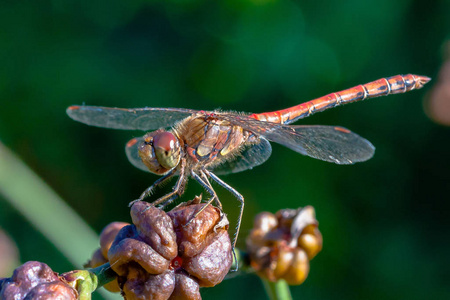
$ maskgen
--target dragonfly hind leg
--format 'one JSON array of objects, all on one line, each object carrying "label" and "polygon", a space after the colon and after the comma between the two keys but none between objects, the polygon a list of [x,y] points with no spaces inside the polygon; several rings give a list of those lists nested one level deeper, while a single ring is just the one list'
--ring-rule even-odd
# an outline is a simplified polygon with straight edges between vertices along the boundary
[{"label": "dragonfly hind leg", "polygon": [[211,172],[205,169],[203,169],[206,175],[223,187],[235,196],[240,203],[241,203],[240,208],[240,210],[236,227],[236,231],[234,236],[232,246],[234,250],[237,240],[237,238],[239,234],[244,208],[244,197],[238,192],[233,188]]},{"label": "dragonfly hind leg", "polygon": [[[208,200],[202,208],[184,225],[186,226],[193,220],[210,204],[215,200],[216,203],[219,207],[220,213],[220,220],[214,228],[214,231],[219,228],[222,228],[229,225],[229,221],[228,220],[223,212],[222,205],[219,199],[207,177],[204,170],[200,170],[201,178],[193,171],[191,173],[192,177],[200,183],[208,192],[213,197],[209,200]],[[234,260],[237,262],[237,259],[235,250],[235,246],[237,235],[235,235],[232,246],[232,252]],[[238,270],[238,264],[236,264],[236,268],[230,271],[235,272]],[[240,226],[240,220],[238,223],[238,229]],[[242,199],[243,201],[243,197],[241,195]],[[242,217],[242,210],[241,215]]]},{"label": "dragonfly hind leg", "polygon": [[192,170],[191,175],[196,181],[200,183],[211,196],[211,197],[199,211],[195,213],[195,214],[185,225],[189,224],[192,220],[196,218],[206,207],[214,201],[216,201],[215,202],[219,208],[221,215],[221,219],[217,227],[223,227],[222,222],[223,216],[224,216],[222,208],[222,205],[215,191],[214,190],[205,174],[201,171],[200,170],[201,177],[193,171]]},{"label": "dragonfly hind leg", "polygon": [[[218,206],[221,211],[222,209],[222,205],[214,189],[208,179],[208,178],[205,173],[201,170],[200,173],[201,177],[205,183],[206,184],[207,184],[210,190],[214,193],[213,197],[217,206]],[[211,200],[207,202],[209,204],[213,201]]]}]

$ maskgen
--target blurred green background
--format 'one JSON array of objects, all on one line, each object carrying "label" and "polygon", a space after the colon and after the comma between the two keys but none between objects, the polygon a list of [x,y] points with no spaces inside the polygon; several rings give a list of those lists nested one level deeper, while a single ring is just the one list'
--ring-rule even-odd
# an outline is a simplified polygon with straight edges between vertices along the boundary
[{"label": "blurred green background", "polygon": [[[125,159],[124,146],[129,139],[144,133],[93,128],[73,121],[64,113],[68,105],[79,104],[119,107],[182,107],[207,110],[217,109],[260,112],[285,108],[336,91],[383,77],[410,73],[436,77],[442,58],[442,45],[450,35],[450,1],[375,0],[318,1],[250,0],[198,1],[16,1],[0,0],[0,141],[13,151],[64,199],[97,233],[110,221],[129,221],[128,203],[159,177],[137,170]],[[305,283],[292,289],[294,299],[449,299],[450,205],[449,201],[450,129],[435,124],[425,116],[422,101],[433,82],[421,90],[350,105],[317,114],[297,124],[343,125],[370,140],[377,148],[374,158],[367,162],[349,166],[339,166],[305,157],[278,145],[273,145],[273,156],[264,164],[250,171],[222,177],[245,196],[246,204],[239,245],[244,245],[244,238],[252,226],[252,219],[258,212],[314,205],[324,238],[324,249],[311,263],[311,272]],[[59,273],[75,267],[3,197],[0,189],[0,225],[19,246],[21,261],[36,260],[45,262]],[[203,299],[263,299],[264,291],[257,277],[246,275],[226,281],[214,288],[202,290]],[[218,186],[217,191],[232,222],[236,221],[238,202],[226,191]],[[183,199],[188,200],[203,190],[192,180]],[[70,243],[78,231],[74,225],[63,243]],[[59,214],[53,207],[42,207],[53,214]],[[13,180],[19,186],[24,184],[18,176]],[[155,196],[171,189],[168,185]],[[35,201],[31,191],[28,200]]]}]

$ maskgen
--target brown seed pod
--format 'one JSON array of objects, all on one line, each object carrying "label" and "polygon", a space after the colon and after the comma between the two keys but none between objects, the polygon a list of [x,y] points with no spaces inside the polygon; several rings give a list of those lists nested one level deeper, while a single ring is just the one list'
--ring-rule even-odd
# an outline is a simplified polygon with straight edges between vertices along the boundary
[{"label": "brown seed pod", "polygon": [[[102,265],[108,262],[107,254],[118,232],[125,226],[129,225],[129,223],[121,222],[112,222],[105,227],[102,231],[100,235],[100,248],[95,251],[91,259],[85,266],[86,267],[94,268]],[[120,292],[120,288],[116,279],[102,286],[110,292]]]},{"label": "brown seed pod", "polygon": [[[108,253],[108,258],[112,268],[119,276],[119,282],[126,299],[201,299],[199,288],[213,286],[221,282],[228,272],[232,262],[231,244],[227,231],[227,226],[223,227],[226,217],[222,215],[220,210],[209,205],[200,204],[200,197],[182,204],[167,213],[145,202],[137,202],[132,206],[131,213],[133,224],[122,228],[116,237]],[[203,207],[201,213],[194,217]]]},{"label": "brown seed pod", "polygon": [[322,236],[317,227],[318,223],[316,219],[314,210],[310,205],[302,209],[286,209],[278,211],[275,215],[267,212],[260,213],[255,217],[254,226],[246,241],[247,249],[249,253],[251,265],[259,275],[273,282],[284,278],[289,285],[300,285],[306,278],[309,271],[309,262],[322,248]]},{"label": "brown seed pod", "polygon": [[34,261],[30,261],[15,269],[12,277],[0,280],[0,299],[10,300],[21,299],[68,299],[66,300],[77,299],[78,295],[77,291],[63,281],[58,277],[57,273],[53,272],[49,266],[43,263]]},{"label": "brown seed pod", "polygon": [[123,222],[113,222],[105,226],[105,227],[100,234],[100,248],[103,255],[106,259],[108,252],[115,238],[120,230],[125,226],[130,225],[129,223]]}]

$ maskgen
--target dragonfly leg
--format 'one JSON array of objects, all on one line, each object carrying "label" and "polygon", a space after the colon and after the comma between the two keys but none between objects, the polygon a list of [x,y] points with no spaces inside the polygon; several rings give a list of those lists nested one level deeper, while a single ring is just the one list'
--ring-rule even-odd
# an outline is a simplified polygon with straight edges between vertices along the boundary
[{"label": "dragonfly leg", "polygon": [[191,176],[207,191],[209,195],[210,193],[211,198],[212,199],[208,200],[208,204],[217,198],[217,196],[209,181],[206,181],[193,171],[191,171]]},{"label": "dragonfly leg", "polygon": [[[179,197],[179,195],[175,193],[176,194],[174,194],[167,198],[168,197],[164,197],[163,202],[160,204],[158,204],[158,208],[163,209],[168,205],[172,203],[173,201]],[[160,200],[159,198],[158,200]]]},{"label": "dragonfly leg", "polygon": [[215,191],[204,172],[200,169],[200,174],[201,178],[194,172],[191,173],[191,176],[199,182],[212,197],[207,203],[208,204],[212,203],[213,199],[221,211],[222,209],[222,205]]},{"label": "dragonfly leg", "polygon": [[[219,206],[220,214],[220,220],[218,224],[214,228],[215,231],[218,228],[222,228],[228,225],[228,220],[223,218],[225,215],[223,212],[222,205],[210,182],[205,174],[204,170],[200,170],[201,178],[194,172],[191,172],[192,177],[198,181],[208,192],[213,197],[183,226],[188,225],[191,221],[197,217],[205,208],[215,200],[217,205]],[[237,263],[237,259],[235,251],[235,245],[237,236],[236,234],[233,242],[232,251],[234,259]],[[238,264],[236,264],[236,268],[230,271],[235,272],[238,270]],[[238,222],[240,228],[240,221],[239,223]],[[241,214],[242,217],[242,211]]]},{"label": "dragonfly leg", "polygon": [[214,192],[216,206],[217,205],[221,211],[223,210],[222,207],[222,205],[217,195],[216,195],[214,190],[206,175],[203,171],[204,170],[200,170],[200,173],[201,177],[206,184],[208,184],[208,185],[213,192]]},{"label": "dragonfly leg", "polygon": [[[226,215],[223,211],[223,208],[221,203],[217,195],[215,194],[215,202],[220,212],[220,222],[215,225],[214,230],[218,228],[224,228],[224,227],[229,225],[229,222],[227,218],[226,219]],[[200,170],[200,173],[202,178],[209,186],[214,193],[215,193],[215,192],[207,176],[203,171],[204,170]],[[205,207],[210,204],[213,200],[214,199],[210,199],[204,207]],[[235,256],[235,254],[233,251],[233,255]],[[196,215],[200,213],[201,211],[196,214]]]},{"label": "dragonfly leg", "polygon": [[162,203],[163,208],[164,207],[169,204],[175,199],[183,194],[184,192],[186,182],[186,178],[185,169],[186,163],[185,158],[181,160],[180,174],[178,179],[172,191],[172,192],[169,193],[152,202],[152,205],[156,206]]},{"label": "dragonfly leg", "polygon": [[141,194],[139,198],[130,202],[129,205],[130,208],[135,202],[142,201],[152,193],[153,189],[171,179],[174,175],[176,171],[175,167],[173,170],[172,170],[167,174],[157,180]]},{"label": "dragonfly leg", "polygon": [[[198,211],[195,214],[184,226],[188,225],[191,221],[197,217],[206,207],[214,201],[219,204],[219,208],[221,216],[221,220],[219,221],[222,221],[223,217],[222,205],[218,199],[218,197],[211,185],[209,181],[202,171],[200,171],[203,178],[202,178],[197,174],[193,171],[192,170],[191,175],[192,177],[199,182],[212,197],[208,200],[202,208]],[[218,228],[219,227],[223,227],[222,222],[219,222]]]},{"label": "dragonfly leg", "polygon": [[227,190],[234,195],[241,204],[240,207],[240,211],[236,228],[236,232],[234,236],[232,246],[234,250],[237,240],[237,238],[239,234],[241,224],[244,208],[244,197],[238,192],[233,188],[211,172],[205,169],[203,169],[206,175],[207,175],[216,182]]}]

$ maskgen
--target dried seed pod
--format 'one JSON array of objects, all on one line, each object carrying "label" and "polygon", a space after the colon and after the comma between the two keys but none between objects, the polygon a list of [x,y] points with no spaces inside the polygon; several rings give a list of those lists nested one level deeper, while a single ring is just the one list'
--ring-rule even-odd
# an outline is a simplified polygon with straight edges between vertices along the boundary
[{"label": "dried seed pod", "polygon": [[289,285],[297,285],[302,283],[307,277],[309,270],[309,262],[322,248],[322,236],[317,227],[318,223],[316,219],[314,210],[310,205],[302,209],[286,209],[278,211],[275,215],[267,212],[261,213],[255,217],[254,226],[246,241],[250,259],[250,263],[259,275],[271,281],[276,281],[284,278]]},{"label": "dried seed pod", "polygon": [[46,264],[34,261],[30,261],[15,269],[12,277],[3,279],[0,282],[0,299],[10,300],[23,299],[77,299],[78,295],[77,291],[61,280],[56,273],[52,271],[50,267]]},{"label": "dried seed pod", "polygon": [[267,212],[262,212],[255,217],[254,222],[254,228],[251,235],[248,236],[253,240],[253,243],[265,242],[264,241],[263,237],[271,231],[278,225],[278,221],[276,217],[276,216],[271,213]]},{"label": "dried seed pod", "polygon": [[131,209],[131,213],[132,221],[139,235],[143,241],[163,257],[168,260],[171,260],[177,256],[177,245],[176,236],[171,218],[162,210],[150,205],[148,205],[138,202]]},{"label": "dried seed pod", "polygon": [[[107,254],[118,232],[125,226],[129,225],[129,223],[121,222],[112,222],[105,227],[102,231],[100,235],[100,248],[95,251],[91,259],[84,267],[89,267],[94,268],[104,264],[108,262]],[[110,292],[120,292],[120,288],[116,279],[102,286]]]},{"label": "dried seed pod", "polygon": [[323,240],[322,236],[316,225],[306,225],[298,239],[298,246],[304,249],[308,256],[309,260],[313,258],[322,250]]},{"label": "dried seed pod", "polygon": [[115,238],[120,230],[125,226],[130,225],[129,223],[123,222],[113,222],[104,227],[104,228],[100,234],[100,248],[103,255],[106,259],[108,252]]},{"label": "dried seed pod", "polygon": [[280,278],[285,279],[288,284],[293,285],[298,285],[304,282],[309,272],[310,265],[308,257],[306,253],[303,249],[299,248],[295,248],[291,251],[292,253],[292,258],[290,266],[285,273],[280,276]]},{"label": "dried seed pod", "polygon": [[183,272],[179,272],[181,273],[175,274],[176,281],[175,288],[169,300],[183,300],[187,299],[192,300],[200,300],[201,298],[198,282],[193,278],[189,276],[189,274]]},{"label": "dried seed pod", "polygon": [[[123,227],[117,235],[108,253],[108,257],[111,267],[119,276],[119,282],[127,299],[201,299],[199,288],[213,286],[221,282],[228,272],[232,262],[231,243],[227,232],[228,226],[222,227],[227,224],[226,217],[222,215],[220,210],[209,205],[200,204],[200,197],[192,201],[181,205],[167,213],[145,202],[136,202],[131,209],[133,225]],[[201,213],[194,217],[202,209]]]},{"label": "dried seed pod", "polygon": [[141,299],[164,300],[169,299],[175,288],[175,278],[173,270],[167,270],[160,274],[150,274],[143,269],[142,268],[130,266],[126,279],[122,278],[124,281],[122,290],[127,300]]},{"label": "dried seed pod", "polygon": [[221,282],[231,266],[232,260],[231,244],[228,235],[227,228],[215,228],[220,221],[221,215],[220,209],[214,208],[210,205],[205,208],[197,217],[193,218],[196,213],[203,208],[203,204],[188,203],[188,205],[184,205],[177,207],[168,213],[174,223],[174,227],[177,234],[177,240],[179,247],[179,255],[183,262],[183,267],[190,275],[194,275],[199,281],[200,286],[205,287],[211,287]]},{"label": "dried seed pod", "polygon": [[[160,274],[169,268],[170,262],[177,256],[168,257],[166,258],[159,253],[152,247],[144,241],[146,237],[140,235],[140,230],[134,225],[124,226],[118,234],[108,253],[108,259],[113,270],[120,276],[127,276],[130,265],[138,265],[150,274]],[[148,222],[152,222],[151,214],[149,214]],[[172,231],[173,240],[171,244],[175,241],[175,235]],[[167,243],[167,236],[161,238]],[[171,224],[166,224],[166,228],[171,228]],[[167,218],[168,223],[171,223],[171,219]],[[136,203],[133,207],[137,207]],[[146,211],[150,213],[150,209]],[[174,247],[176,251],[176,243]]]}]

